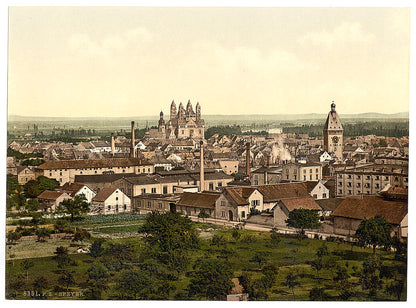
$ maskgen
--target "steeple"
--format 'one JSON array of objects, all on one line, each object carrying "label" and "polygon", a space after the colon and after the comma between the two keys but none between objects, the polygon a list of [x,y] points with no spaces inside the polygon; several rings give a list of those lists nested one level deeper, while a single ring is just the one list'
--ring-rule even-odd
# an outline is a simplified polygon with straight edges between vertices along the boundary
[{"label": "steeple", "polygon": [[196,120],[200,120],[201,116],[201,107],[198,101],[195,108],[196,114]]},{"label": "steeple", "polygon": [[181,120],[185,118],[185,110],[183,106],[182,102],[180,102],[178,110],[178,119]]},{"label": "steeple", "polygon": [[188,117],[194,116],[194,113],[192,105],[190,101],[189,99],[186,107],[186,111],[185,115]]},{"label": "steeple", "polygon": [[177,110],[176,105],[173,99],[170,107],[170,118],[171,120],[177,117]]},{"label": "steeple", "polygon": [[324,140],[324,150],[330,154],[335,156],[338,161],[341,161],[343,158],[343,128],[339,117],[335,109],[336,106],[333,100],[331,104],[331,109],[327,117],[323,132]]}]

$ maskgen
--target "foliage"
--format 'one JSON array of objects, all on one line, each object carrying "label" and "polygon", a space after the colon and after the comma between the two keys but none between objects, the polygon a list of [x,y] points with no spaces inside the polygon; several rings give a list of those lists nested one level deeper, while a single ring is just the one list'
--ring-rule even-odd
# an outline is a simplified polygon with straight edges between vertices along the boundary
[{"label": "foliage", "polygon": [[18,180],[17,176],[9,174],[7,174],[6,181],[7,187],[6,185],[7,189],[6,191],[7,195],[15,194],[21,192],[21,187],[18,183]]},{"label": "foliage", "polygon": [[188,286],[189,294],[190,297],[197,295],[204,297],[208,300],[223,300],[231,290],[233,285],[231,279],[233,274],[228,263],[213,259],[204,259],[195,264],[196,270]]},{"label": "foliage", "polygon": [[7,195],[6,199],[7,209],[10,210],[14,208],[15,210],[19,211],[23,210],[26,206],[26,198],[23,194],[19,193],[16,194],[8,195]]},{"label": "foliage", "polygon": [[361,286],[363,290],[369,290],[369,296],[377,296],[377,291],[381,289],[382,285],[382,281],[380,278],[380,273],[382,262],[378,255],[373,254],[372,256],[363,262],[362,268],[359,279]]},{"label": "foliage", "polygon": [[401,296],[405,288],[405,285],[404,280],[395,280],[394,282],[387,286],[386,290],[388,294],[395,296],[399,302],[401,298]]},{"label": "foliage", "polygon": [[13,231],[9,231],[6,236],[7,238],[7,242],[11,244],[16,242],[17,240],[21,238],[21,236],[22,236],[20,232]]},{"label": "foliage", "polygon": [[210,218],[210,214],[208,213],[203,209],[199,212],[198,217],[198,218],[202,218],[204,222],[204,219],[209,218]]},{"label": "foliage", "polygon": [[316,229],[320,227],[321,225],[319,221],[319,215],[316,211],[312,210],[304,209],[300,208],[302,209],[296,209],[292,211],[289,213],[289,217],[286,221],[287,225],[291,227],[298,228],[302,230],[307,229]]},{"label": "foliage", "polygon": [[55,252],[53,253],[55,254],[54,258],[57,262],[58,264],[58,268],[63,268],[69,265],[71,260],[68,253],[68,248],[62,246],[58,246],[60,247],[57,247]]},{"label": "foliage", "polygon": [[373,248],[373,253],[375,253],[377,246],[382,246],[386,248],[390,247],[392,242],[391,233],[391,225],[383,217],[377,216],[376,217],[362,221],[356,231],[355,236],[358,240],[359,245],[364,246],[371,245]]},{"label": "foliage", "polygon": [[33,261],[29,259],[24,259],[26,260],[23,260],[21,264],[20,264],[22,269],[26,272],[26,280],[28,280],[28,270],[34,266],[34,262]]},{"label": "foliage", "polygon": [[234,173],[230,175],[233,176],[235,181],[240,181],[245,180],[243,179],[247,176],[243,173]]},{"label": "foliage", "polygon": [[26,209],[30,212],[35,212],[39,210],[39,203],[37,199],[33,198],[34,199],[28,199],[26,205]]},{"label": "foliage", "polygon": [[43,155],[39,153],[22,153],[11,148],[8,148],[7,151],[7,156],[10,157],[14,157],[19,160],[23,159],[34,158],[39,158],[43,157]]},{"label": "foliage", "polygon": [[265,252],[257,251],[254,255],[250,260],[252,262],[258,263],[259,268],[261,268],[261,265],[265,263],[266,261],[266,254]]},{"label": "foliage", "polygon": [[125,270],[121,275],[117,283],[116,289],[120,295],[121,299],[148,299],[148,296],[151,292],[152,285],[152,281],[146,272],[141,271]]},{"label": "foliage", "polygon": [[109,243],[106,247],[103,253],[103,261],[107,268],[111,270],[119,271],[125,267],[127,263],[137,260],[137,247],[130,243]]},{"label": "foliage", "polygon": [[60,218],[61,219],[57,219],[54,225],[54,230],[59,233],[71,233],[73,232],[73,228],[71,227],[69,223],[66,219]]},{"label": "foliage", "polygon": [[321,288],[315,287],[313,288],[312,288],[309,294],[309,299],[313,301],[324,301],[328,299],[328,295],[325,292],[324,288]]},{"label": "foliage", "polygon": [[293,296],[293,300],[295,300],[295,287],[300,285],[300,283],[298,279],[298,275],[297,275],[292,271],[286,275],[285,282],[282,284],[288,287],[291,291]]},{"label": "foliage", "polygon": [[80,241],[81,243],[84,239],[88,239],[91,238],[91,234],[85,229],[79,229],[74,233],[72,241],[76,242]]},{"label": "foliage", "polygon": [[96,258],[102,255],[104,251],[104,247],[102,246],[105,240],[103,239],[95,239],[90,248],[90,250],[89,255],[95,258]]},{"label": "foliage", "polygon": [[60,187],[59,182],[54,179],[51,179],[44,176],[40,176],[35,180],[31,180],[26,183],[23,187],[24,193],[27,198],[35,198],[44,191],[46,190],[50,190],[52,191]]},{"label": "foliage", "polygon": [[225,239],[223,235],[214,234],[214,235],[211,239],[211,246],[216,246],[218,248],[225,246],[227,241]]},{"label": "foliage", "polygon": [[88,287],[87,294],[90,299],[101,299],[102,293],[104,291],[108,288],[108,279],[110,276],[106,267],[102,263],[94,262],[92,266],[88,268],[87,273],[88,278],[87,281]]},{"label": "foliage", "polygon": [[67,292],[68,290],[70,285],[74,285],[75,284],[74,275],[73,277],[73,272],[66,270],[64,270],[61,275],[58,279],[58,283],[65,286],[66,290]]},{"label": "foliage", "polygon": [[38,276],[34,281],[33,286],[37,292],[38,291],[40,293],[44,290],[48,288],[49,284],[49,283],[48,279],[44,276]]},{"label": "foliage", "polygon": [[71,218],[71,221],[73,221],[75,217],[80,217],[81,215],[89,212],[89,204],[84,194],[80,194],[75,196],[74,199],[64,199],[59,205],[57,209],[58,212],[62,213],[69,214]]},{"label": "foliage", "polygon": [[99,225],[116,223],[121,222],[140,221],[144,219],[145,215],[141,214],[131,213],[118,213],[120,214],[115,214],[89,215],[85,216],[78,220],[73,222],[72,225],[76,226],[93,225]]},{"label": "foliage", "polygon": [[169,212],[164,214],[154,211],[146,216],[145,222],[139,229],[139,233],[145,234],[145,242],[151,246],[157,248],[159,251],[166,252],[172,251],[178,249],[184,249],[197,248],[199,244],[198,234],[191,220],[187,217],[182,216],[180,213],[175,212],[173,213]]},{"label": "foliage", "polygon": [[20,163],[23,166],[39,166],[45,162],[43,159],[37,158],[33,158],[25,160]]},{"label": "foliage", "polygon": [[45,238],[49,237],[51,235],[52,231],[51,229],[45,228],[40,228],[36,229],[36,234],[38,237],[38,241],[45,241]]},{"label": "foliage", "polygon": [[241,127],[237,125],[229,126],[231,125],[226,125],[222,126],[212,126],[205,130],[205,138],[208,139],[212,136],[216,134],[221,135],[227,135],[227,136],[235,134],[236,135],[241,135],[242,133]]}]

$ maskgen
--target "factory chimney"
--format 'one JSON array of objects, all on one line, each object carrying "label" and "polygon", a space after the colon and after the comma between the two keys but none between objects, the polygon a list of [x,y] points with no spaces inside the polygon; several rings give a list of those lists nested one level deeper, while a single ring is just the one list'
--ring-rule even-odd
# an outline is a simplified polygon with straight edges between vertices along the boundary
[{"label": "factory chimney", "polygon": [[113,157],[115,153],[115,146],[114,133],[111,133],[111,151]]},{"label": "factory chimney", "polygon": [[135,156],[135,137],[134,132],[135,122],[133,121],[131,121],[131,142],[130,157],[134,158]]},{"label": "factory chimney", "polygon": [[249,179],[250,177],[250,142],[247,142],[246,145],[246,174]]},{"label": "factory chimney", "polygon": [[203,145],[203,141],[200,141],[200,191],[201,193],[204,189],[204,156]]}]

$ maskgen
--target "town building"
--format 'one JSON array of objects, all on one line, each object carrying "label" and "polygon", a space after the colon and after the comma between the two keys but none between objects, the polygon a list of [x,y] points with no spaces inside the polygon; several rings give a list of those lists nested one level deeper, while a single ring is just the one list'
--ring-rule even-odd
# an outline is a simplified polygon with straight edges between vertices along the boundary
[{"label": "town building", "polygon": [[129,173],[140,174],[149,174],[154,173],[154,167],[150,162],[137,158],[107,158],[109,159],[86,160],[72,160],[50,161],[44,163],[36,168],[35,172],[37,176],[43,175],[44,176],[55,179],[62,185],[67,182],[74,183],[76,175],[113,174],[125,174]]},{"label": "town building", "polygon": [[344,142],[343,137],[343,128],[339,117],[335,109],[336,105],[333,101],[331,105],[331,110],[328,115],[324,128],[323,132],[324,138],[324,150],[332,156],[335,156],[335,159],[339,161],[343,159],[343,146]]},{"label": "town building", "polygon": [[318,163],[307,163],[303,164],[299,163],[290,163],[282,165],[282,180],[287,181],[317,181],[322,179],[322,165]]},{"label": "town building", "polygon": [[25,184],[31,180],[35,180],[36,176],[34,171],[29,168],[25,166],[18,166],[17,169],[17,176],[19,185],[23,185]]},{"label": "town building", "polygon": [[200,140],[204,139],[204,127],[205,123],[201,116],[201,107],[198,101],[196,105],[195,112],[189,99],[185,110],[181,102],[179,105],[177,110],[176,104],[173,100],[170,107],[170,119],[165,123],[163,111],[161,111],[157,129],[152,129],[148,130],[147,135],[149,138],[162,139],[189,139]]},{"label": "town building", "polygon": [[61,187],[60,191],[64,191],[72,197],[83,194],[85,197],[87,202],[90,203],[95,196],[96,194],[93,190],[86,185],[77,183],[66,183]]},{"label": "town building", "polygon": [[322,215],[322,209],[316,202],[313,197],[308,196],[308,197],[289,198],[285,198],[278,201],[276,205],[272,208],[273,214],[273,218],[274,226],[281,227],[287,227],[286,221],[289,217],[289,213],[296,209],[305,209],[312,210],[318,212]]},{"label": "town building", "polygon": [[90,215],[99,214],[114,214],[131,212],[131,201],[129,197],[123,193],[120,189],[112,187],[108,187],[100,190],[94,198],[92,198],[90,210]]},{"label": "town building", "polygon": [[58,207],[61,202],[67,199],[73,199],[70,195],[65,192],[59,191],[52,191],[46,190],[41,193],[41,194],[37,196],[37,199],[39,204],[39,208],[44,211],[55,211]]}]

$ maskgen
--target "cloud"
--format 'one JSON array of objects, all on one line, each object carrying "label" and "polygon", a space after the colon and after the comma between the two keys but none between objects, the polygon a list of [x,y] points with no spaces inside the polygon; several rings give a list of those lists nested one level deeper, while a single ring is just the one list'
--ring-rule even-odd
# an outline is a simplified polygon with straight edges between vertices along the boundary
[{"label": "cloud", "polygon": [[375,40],[375,36],[371,33],[365,32],[362,27],[360,23],[356,22],[343,22],[338,26],[331,31],[310,32],[305,35],[298,40],[298,42],[304,45],[309,45],[327,48],[328,49],[333,49],[339,47],[344,47],[345,45],[356,44],[369,44]]}]

